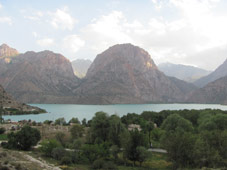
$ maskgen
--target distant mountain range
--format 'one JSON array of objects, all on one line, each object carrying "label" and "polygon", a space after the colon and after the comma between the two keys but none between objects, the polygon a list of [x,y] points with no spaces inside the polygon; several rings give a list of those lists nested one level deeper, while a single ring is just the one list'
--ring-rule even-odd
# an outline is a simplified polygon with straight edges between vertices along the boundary
[{"label": "distant mountain range", "polygon": [[82,78],[86,76],[87,71],[92,63],[92,61],[87,59],[86,60],[84,59],[78,59],[76,60],[75,60],[71,62],[72,64],[73,69],[74,73],[77,77]]},{"label": "distant mountain range", "polygon": [[[227,84],[225,74],[220,74],[225,72],[225,63],[212,73],[205,77],[214,77],[210,75],[219,75],[215,76],[217,80],[208,84],[203,88],[198,88],[192,84],[178,79],[184,79],[188,81],[208,73],[208,71],[188,66],[182,66],[171,64],[167,76],[159,69],[146,51],[138,47],[131,44],[122,44],[113,46],[97,56],[93,62],[86,60],[79,60],[71,62],[62,55],[50,51],[34,52],[30,51],[22,54],[4,44],[0,47],[1,51],[0,62],[0,83],[5,89],[9,93],[16,99],[21,102],[28,103],[54,103],[97,104],[150,103],[171,103],[175,102],[210,103],[226,103],[225,97]],[[162,70],[166,69],[162,64],[160,66]],[[75,76],[78,72],[80,76]],[[82,76],[83,79],[77,78]],[[205,78],[201,78],[199,81]]]},{"label": "distant mountain range", "polygon": [[175,77],[182,80],[189,82],[191,82],[191,83],[198,79],[207,75],[211,72],[197,67],[185,65],[180,64],[166,63],[162,63],[158,65],[159,70],[161,71],[168,76]]},{"label": "distant mountain range", "polygon": [[200,79],[194,82],[194,84],[198,86],[199,87],[203,87],[209,83],[214,81],[225,76],[227,76],[227,59],[226,59],[223,64],[220,65],[215,71],[204,77],[203,77]]}]

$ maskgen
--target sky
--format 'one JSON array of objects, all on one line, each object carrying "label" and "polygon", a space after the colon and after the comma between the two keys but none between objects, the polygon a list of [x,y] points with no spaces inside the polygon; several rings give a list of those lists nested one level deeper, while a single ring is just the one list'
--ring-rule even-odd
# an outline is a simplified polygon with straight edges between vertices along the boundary
[{"label": "sky", "polygon": [[197,66],[209,70],[213,70],[222,63],[227,59],[227,0],[82,0],[0,0],[0,44],[5,43],[23,53],[27,51],[35,51],[50,50],[63,55],[70,60],[81,59],[87,59],[94,60],[97,55],[115,44],[130,43],[139,46],[149,52],[149,53],[156,64],[167,62]]}]

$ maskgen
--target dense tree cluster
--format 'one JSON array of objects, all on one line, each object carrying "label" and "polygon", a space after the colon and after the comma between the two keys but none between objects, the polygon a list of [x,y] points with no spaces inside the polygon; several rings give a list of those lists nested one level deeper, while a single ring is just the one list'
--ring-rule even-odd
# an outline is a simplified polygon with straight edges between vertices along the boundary
[{"label": "dense tree cluster", "polygon": [[[117,169],[118,165],[143,166],[146,168],[146,163],[151,159],[152,155],[149,149],[151,145],[156,148],[161,148],[167,151],[166,156],[171,163],[170,168],[175,169],[208,167],[209,168],[222,168],[227,166],[227,112],[219,110],[213,110],[207,109],[205,110],[189,110],[171,111],[167,110],[159,112],[150,112],[146,111],[139,115],[134,113],[130,113],[120,118],[116,115],[109,116],[107,113],[101,112],[96,113],[94,117],[87,122],[85,118],[81,123],[77,118],[73,118],[67,123],[64,118],[58,118],[55,122],[45,121],[46,125],[53,123],[58,126],[70,125],[70,137],[67,137],[64,133],[60,132],[56,134],[54,139],[45,140],[41,142],[41,146],[40,150],[44,156],[51,157],[56,160],[61,164],[83,164],[90,165],[92,169]],[[26,126],[20,131],[8,135],[8,142],[7,147],[12,148],[26,150],[37,144],[40,139],[40,134],[38,130]]]}]

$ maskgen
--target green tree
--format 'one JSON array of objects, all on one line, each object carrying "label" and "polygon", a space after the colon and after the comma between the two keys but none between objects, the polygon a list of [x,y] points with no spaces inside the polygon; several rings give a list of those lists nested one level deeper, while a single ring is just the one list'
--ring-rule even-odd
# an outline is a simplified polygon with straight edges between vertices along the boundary
[{"label": "green tree", "polygon": [[148,152],[146,148],[142,146],[138,146],[136,149],[137,155],[138,153],[138,158],[137,159],[139,163],[140,161],[140,167],[144,161],[148,158]]},{"label": "green tree", "polygon": [[61,147],[61,145],[58,141],[54,139],[49,139],[51,140],[45,140],[42,142],[41,143],[40,151],[46,156],[51,157],[52,155],[51,156],[53,149],[60,147]]},{"label": "green tree", "polygon": [[55,136],[55,139],[63,146],[67,145],[66,144],[66,137],[65,133],[61,132],[57,132]]},{"label": "green tree", "polygon": [[137,148],[137,147],[142,146],[147,147],[148,143],[147,139],[146,141],[146,135],[145,137],[144,133],[140,132],[136,129],[137,130],[130,131],[129,135],[130,133],[129,139],[127,143],[125,143],[124,148],[124,153],[122,154],[126,154],[125,155],[129,160],[133,161],[134,166],[135,165],[135,161],[139,161],[139,154]]},{"label": "green tree", "polygon": [[179,130],[187,132],[192,132],[193,130],[193,126],[191,122],[185,119],[177,114],[173,114],[169,116],[165,119],[165,120],[161,126],[161,128],[169,132],[171,131],[175,131]]},{"label": "green tree", "polygon": [[83,136],[84,131],[84,127],[83,126],[79,124],[76,124],[72,126],[70,130],[71,135],[72,139],[76,139]]},{"label": "green tree", "polygon": [[74,118],[74,117],[68,122],[71,123],[80,124],[80,120],[79,122],[78,118]]},{"label": "green tree", "polygon": [[180,130],[179,131],[171,132],[166,132],[163,136],[161,140],[164,147],[167,150],[169,159],[174,163],[174,168],[185,167],[189,167],[194,164],[193,163],[194,161],[193,152],[196,138],[195,137],[192,133],[188,132],[184,132]]},{"label": "green tree", "polygon": [[126,129],[124,125],[122,123],[120,118],[116,115],[112,115],[109,119],[109,125],[108,132],[109,130],[108,135],[109,133],[108,140],[114,145],[116,145],[120,147],[121,141],[120,142],[120,137],[121,133],[123,133]]},{"label": "green tree", "polygon": [[91,136],[91,142],[94,143],[95,143],[96,139],[104,141],[104,142],[108,140],[109,136],[109,129],[110,125],[109,121],[109,117],[106,113],[102,112],[97,112],[93,118],[91,124],[90,132]]},{"label": "green tree", "polygon": [[55,120],[55,125],[66,125],[66,123],[65,118],[59,118]]},{"label": "green tree", "polygon": [[13,133],[13,132],[8,135],[8,142],[7,147],[9,148],[23,150],[29,150],[31,147],[36,145],[41,138],[40,131],[34,128],[29,127],[31,126],[24,126],[21,130],[15,133]]}]

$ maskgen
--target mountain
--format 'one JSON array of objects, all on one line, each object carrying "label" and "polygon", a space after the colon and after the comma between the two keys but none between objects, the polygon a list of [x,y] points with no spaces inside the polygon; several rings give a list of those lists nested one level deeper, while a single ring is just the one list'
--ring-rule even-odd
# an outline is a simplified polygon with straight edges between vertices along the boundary
[{"label": "mountain", "polygon": [[88,69],[92,63],[92,61],[87,59],[88,60],[82,59],[78,59],[73,61],[72,60],[72,65],[74,73],[77,77],[81,78],[85,77]]},{"label": "mountain", "polygon": [[187,101],[193,103],[197,103],[222,104],[227,104],[227,76],[220,78],[219,79],[207,84],[205,87],[199,89],[194,91],[193,93],[189,95]]},{"label": "mountain", "polygon": [[70,61],[60,54],[57,54],[50,51],[34,52],[30,51],[12,58],[0,58],[0,82],[8,93],[9,93],[17,100],[24,103],[70,103],[73,97],[72,90],[76,88],[80,80],[74,75],[72,67]]},{"label": "mountain", "polygon": [[[129,44],[121,44],[111,47],[96,57],[88,70],[86,77],[82,81],[80,85],[74,92],[78,98],[76,103],[91,104],[101,104],[146,103],[175,102],[182,102],[186,93],[195,88],[194,86],[180,80],[167,77],[161,72],[160,72],[148,53],[144,50],[136,46]],[[185,86],[191,86],[188,88]]]},{"label": "mountain", "polygon": [[10,47],[6,44],[2,44],[0,47],[0,58],[5,57],[10,57],[19,55],[19,52],[17,50]]},{"label": "mountain", "polygon": [[202,87],[208,84],[209,83],[214,81],[222,77],[227,76],[227,59],[226,59],[223,64],[220,65],[215,71],[204,77],[203,77],[200,79],[194,82],[195,85],[199,87]]},{"label": "mountain", "polygon": [[165,72],[163,73],[169,76],[174,77],[175,77],[182,80],[189,82],[193,82],[198,79],[207,75],[211,72],[197,67],[185,65],[179,64],[165,63],[161,63],[163,64],[159,64],[158,67],[161,70],[159,71]]},{"label": "mountain", "polygon": [[[0,86],[0,107],[2,107],[4,111],[3,112],[4,116],[5,115],[9,114],[9,110],[11,110],[11,114],[16,112],[18,113],[22,111],[26,113],[27,112],[33,113],[35,112],[42,113],[40,112],[45,112],[44,110],[40,109],[37,107],[35,107],[20,103],[16,101],[5,91],[1,85]],[[12,111],[13,109],[13,113]]]}]

